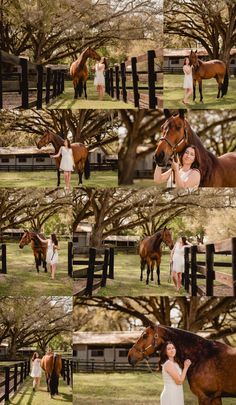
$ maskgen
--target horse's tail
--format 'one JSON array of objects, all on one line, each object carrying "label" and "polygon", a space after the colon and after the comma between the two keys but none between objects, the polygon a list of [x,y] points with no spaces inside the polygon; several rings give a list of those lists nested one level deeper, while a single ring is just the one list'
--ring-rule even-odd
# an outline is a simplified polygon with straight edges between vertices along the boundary
[{"label": "horse's tail", "polygon": [[222,86],[222,96],[226,95],[228,90],[229,78],[228,71],[226,68],[226,74],[225,72],[224,80]]},{"label": "horse's tail", "polygon": [[50,393],[52,396],[58,393],[58,383],[59,379],[58,375],[56,371],[56,367],[57,355],[55,355],[53,359],[53,365],[51,374],[50,379]]},{"label": "horse's tail", "polygon": [[84,173],[85,177],[86,180],[90,178],[90,166],[89,157],[87,156],[85,163],[84,169]]}]

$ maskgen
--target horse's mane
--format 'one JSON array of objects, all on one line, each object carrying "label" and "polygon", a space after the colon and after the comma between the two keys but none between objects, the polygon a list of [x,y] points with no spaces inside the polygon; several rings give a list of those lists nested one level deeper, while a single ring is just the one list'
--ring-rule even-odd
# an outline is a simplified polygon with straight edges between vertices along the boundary
[{"label": "horse's mane", "polygon": [[213,167],[216,167],[218,164],[218,160],[216,156],[214,156],[212,152],[206,150],[203,145],[199,137],[192,129],[188,123],[189,129],[189,134],[188,143],[196,146],[199,152],[200,158],[200,168],[199,168],[201,175],[200,186],[202,186],[210,182],[213,171]]}]

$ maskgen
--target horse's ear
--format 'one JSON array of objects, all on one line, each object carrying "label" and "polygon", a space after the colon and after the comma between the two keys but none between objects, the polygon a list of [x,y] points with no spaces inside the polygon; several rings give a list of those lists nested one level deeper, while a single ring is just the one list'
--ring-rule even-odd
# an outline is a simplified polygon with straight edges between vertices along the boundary
[{"label": "horse's ear", "polygon": [[197,50],[196,49],[195,54],[197,54]]},{"label": "horse's ear", "polygon": [[170,118],[171,114],[169,109],[164,109],[164,114],[166,118]]},{"label": "horse's ear", "polygon": [[185,110],[183,109],[179,109],[179,117],[182,119],[184,119]]},{"label": "horse's ear", "polygon": [[148,326],[153,330],[155,329],[155,325],[152,323]]}]

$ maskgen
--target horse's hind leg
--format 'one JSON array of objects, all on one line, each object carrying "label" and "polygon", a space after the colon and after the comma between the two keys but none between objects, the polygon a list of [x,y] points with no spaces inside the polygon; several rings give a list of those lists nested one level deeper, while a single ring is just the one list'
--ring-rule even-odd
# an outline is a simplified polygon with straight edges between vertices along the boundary
[{"label": "horse's hind leg", "polygon": [[161,265],[157,264],[157,271],[156,269],[157,275],[157,281],[158,285],[162,284],[160,282],[160,266]]},{"label": "horse's hind leg", "polygon": [[60,185],[60,171],[61,170],[57,169],[57,187],[61,186]]},{"label": "horse's hind leg", "polygon": [[202,81],[200,79],[199,84],[199,88],[200,98],[200,102],[203,102],[202,85]]},{"label": "horse's hind leg", "polygon": [[46,259],[43,259],[43,262],[44,272],[47,273],[47,264]]},{"label": "horse's hind leg", "polygon": [[150,264],[148,262],[147,267],[147,274],[146,285],[150,284],[149,283],[150,268]]},{"label": "horse's hind leg", "polygon": [[217,99],[220,98],[220,93],[222,93],[222,84],[219,77],[218,76],[217,74],[215,78],[218,84],[218,90]]},{"label": "horse's hind leg", "polygon": [[35,261],[37,273],[39,273],[39,260],[37,256],[35,256]]},{"label": "horse's hind leg", "polygon": [[193,101],[195,101],[196,97],[196,81],[194,78],[193,83]]},{"label": "horse's hind leg", "polygon": [[79,185],[82,184],[82,177],[83,173],[79,170],[78,172],[79,178]]},{"label": "horse's hind leg", "polygon": [[140,271],[141,269],[140,277],[140,281],[144,280],[143,279],[143,272],[145,268],[145,260],[141,258],[140,265]]},{"label": "horse's hind leg", "polygon": [[86,80],[84,83],[84,91],[85,99],[87,99],[87,91]]},{"label": "horse's hind leg", "polygon": [[155,262],[153,261],[151,264],[151,281],[154,281],[154,274],[153,276]]}]

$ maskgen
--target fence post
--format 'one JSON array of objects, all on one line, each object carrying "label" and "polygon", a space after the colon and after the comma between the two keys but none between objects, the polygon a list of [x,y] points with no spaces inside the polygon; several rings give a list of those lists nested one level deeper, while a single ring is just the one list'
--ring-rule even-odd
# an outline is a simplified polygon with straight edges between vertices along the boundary
[{"label": "fence post", "polygon": [[110,248],[109,257],[109,272],[108,276],[110,279],[114,279],[114,248]]},{"label": "fence post", "polygon": [[6,248],[6,244],[2,244],[2,272],[3,274],[7,274],[7,263]]},{"label": "fence post", "polygon": [[66,360],[67,374],[67,378],[66,382],[67,380],[67,385],[70,385],[70,371],[69,364],[69,360]]},{"label": "fence post", "polygon": [[113,79],[114,81],[113,74],[113,69],[111,66],[110,71],[110,95],[113,99],[114,97],[114,83]]},{"label": "fence post", "polygon": [[2,72],[3,74],[2,69],[2,52],[0,49],[0,109],[4,108],[3,107],[3,85]]},{"label": "fence post", "polygon": [[232,240],[232,272],[233,290],[233,296],[236,297],[236,237],[233,237]]},{"label": "fence post", "polygon": [[87,274],[87,283],[85,291],[85,295],[90,296],[92,296],[93,286],[94,272],[94,268],[96,256],[96,249],[94,248],[90,248],[89,251],[89,262]]},{"label": "fence post", "polygon": [[52,98],[55,98],[57,95],[57,77],[58,73],[57,70],[54,70],[53,73],[53,91]]},{"label": "fence post", "polygon": [[21,71],[21,83],[22,101],[22,108],[28,109],[29,108],[29,104],[28,83],[28,60],[24,58],[18,58],[20,59]]},{"label": "fence post", "polygon": [[190,265],[189,261],[190,247],[185,247],[184,250],[184,259],[185,263],[184,272],[184,287],[187,292],[189,292],[190,279],[189,275]]},{"label": "fence post", "polygon": [[73,362],[74,361],[70,360],[70,377],[71,385],[73,388]]},{"label": "fence post", "polygon": [[137,72],[137,59],[136,57],[132,57],[131,59],[132,73],[133,86],[134,100],[134,105],[139,108],[139,101],[140,97],[138,89],[138,82],[139,80]]},{"label": "fence post", "polygon": [[38,76],[37,79],[37,109],[41,109],[42,107],[43,89],[43,66],[41,65],[37,65],[37,72]]},{"label": "fence post", "polygon": [[108,68],[105,72],[105,88],[106,94],[107,92],[110,96],[110,71]]},{"label": "fence post", "polygon": [[154,63],[155,57],[156,55],[154,50],[149,50],[147,54],[148,62],[148,81],[149,101],[149,108],[151,109],[155,109],[157,105],[157,100],[155,92],[156,76]]},{"label": "fence post", "polygon": [[5,367],[5,401],[9,401],[9,397],[10,383],[10,369],[9,367]]},{"label": "fence post", "polygon": [[48,104],[50,100],[50,94],[51,78],[51,68],[47,68],[46,71],[46,104]]},{"label": "fence post", "polygon": [[71,277],[73,276],[73,242],[71,241],[69,242],[68,243],[68,276]]},{"label": "fence post", "polygon": [[65,82],[64,84],[65,81],[65,75],[64,71],[62,71],[61,80],[61,93],[65,92],[64,91]]},{"label": "fence post", "polygon": [[119,74],[119,66],[116,65],[115,68],[115,80],[116,86],[115,84],[116,90],[116,97],[119,101],[120,99],[120,92],[119,85],[120,81]]},{"label": "fence post", "polygon": [[121,75],[122,89],[122,93],[123,101],[126,102],[127,102],[127,98],[126,81],[126,69],[125,64],[123,61],[120,65]]},{"label": "fence post", "polygon": [[14,366],[14,393],[17,389],[17,378],[18,366],[16,363]]},{"label": "fence post", "polygon": [[214,244],[207,244],[206,247],[206,291],[206,296],[213,296],[213,282],[215,278],[214,267]]},{"label": "fence post", "polygon": [[193,246],[191,246],[191,288],[192,286],[191,290],[192,296],[197,296],[197,260],[197,246],[195,245]]},{"label": "fence post", "polygon": [[104,261],[102,274],[101,287],[105,287],[106,285],[107,273],[109,262],[109,250],[110,249],[106,248],[104,254]]}]

